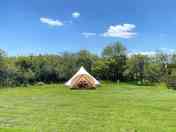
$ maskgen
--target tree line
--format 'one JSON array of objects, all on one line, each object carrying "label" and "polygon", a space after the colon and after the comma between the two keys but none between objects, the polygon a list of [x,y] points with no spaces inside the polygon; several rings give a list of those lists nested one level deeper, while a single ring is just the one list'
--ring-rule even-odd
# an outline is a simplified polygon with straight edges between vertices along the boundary
[{"label": "tree line", "polygon": [[69,79],[80,67],[80,66],[84,66],[89,72],[99,80],[122,81],[131,81],[136,82],[142,84],[148,84],[152,83],[165,81],[167,77],[167,64],[176,64],[176,54],[167,54],[162,52],[158,52],[154,55],[133,54],[129,55],[125,46],[119,42],[116,42],[105,47],[100,55],[93,54],[86,50],[81,50],[76,53],[65,52],[60,54],[51,55],[45,54],[47,55],[35,55],[25,56],[11,57],[7,56],[3,50],[0,50],[0,87],[15,86],[25,86],[30,84],[45,83],[49,84],[50,83],[56,83],[63,82]]}]

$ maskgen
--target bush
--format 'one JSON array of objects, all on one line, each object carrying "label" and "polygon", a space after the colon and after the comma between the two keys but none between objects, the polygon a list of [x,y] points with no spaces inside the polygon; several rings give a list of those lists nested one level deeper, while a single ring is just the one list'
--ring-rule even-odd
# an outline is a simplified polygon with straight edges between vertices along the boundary
[{"label": "bush", "polygon": [[168,78],[167,83],[167,87],[170,89],[176,90],[176,76],[171,76],[169,77]]}]

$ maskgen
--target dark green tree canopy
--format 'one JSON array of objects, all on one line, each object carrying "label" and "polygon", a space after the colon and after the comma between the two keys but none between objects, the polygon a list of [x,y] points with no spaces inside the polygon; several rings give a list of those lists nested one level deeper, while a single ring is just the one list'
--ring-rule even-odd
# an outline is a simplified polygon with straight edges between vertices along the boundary
[{"label": "dark green tree canopy", "polygon": [[[166,65],[171,64],[169,65],[176,64],[176,54],[167,54],[162,52],[158,52],[157,54],[150,56],[151,55],[134,54],[128,55],[126,47],[120,42],[116,42],[109,45],[103,49],[101,56],[92,53],[86,50],[81,50],[76,53],[65,52],[60,54],[51,55],[45,54],[47,55],[18,56],[19,57],[8,57],[4,51],[0,49],[0,86],[15,86],[33,84],[41,82],[44,83],[54,83],[63,82],[67,80],[82,66],[83,66],[92,74],[99,80],[103,80],[118,81],[116,80],[125,81],[139,81],[143,83],[148,82],[160,82],[166,80],[168,71]],[[174,68],[174,72],[172,69],[172,73],[176,74],[176,70]]]}]

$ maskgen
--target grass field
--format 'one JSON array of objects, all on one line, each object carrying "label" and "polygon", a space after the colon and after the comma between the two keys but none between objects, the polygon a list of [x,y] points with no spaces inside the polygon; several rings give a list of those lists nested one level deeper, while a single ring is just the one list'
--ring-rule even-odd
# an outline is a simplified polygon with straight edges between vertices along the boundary
[{"label": "grass field", "polygon": [[61,85],[32,86],[25,88],[9,88],[0,89],[0,131],[3,132],[176,132],[176,92],[171,90],[166,89],[163,85],[153,86],[138,86],[127,84],[120,84],[120,86],[113,84],[104,84],[96,90],[71,90]]}]

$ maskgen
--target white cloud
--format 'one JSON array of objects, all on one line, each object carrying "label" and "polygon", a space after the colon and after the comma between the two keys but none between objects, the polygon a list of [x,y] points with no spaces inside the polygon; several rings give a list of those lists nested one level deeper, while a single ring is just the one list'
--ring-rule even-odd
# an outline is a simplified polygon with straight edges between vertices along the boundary
[{"label": "white cloud", "polygon": [[132,24],[124,24],[120,25],[111,25],[105,33],[103,33],[103,36],[106,37],[115,37],[128,39],[129,38],[135,37],[137,33],[132,31],[134,30],[133,29],[137,28],[136,27],[136,25]]},{"label": "white cloud", "polygon": [[164,48],[160,48],[162,49],[158,50],[169,54],[175,53],[176,50],[174,49]]},{"label": "white cloud", "polygon": [[129,56],[134,55],[138,55],[138,54],[152,56],[154,55],[158,52],[154,51],[140,51],[138,52],[131,52],[130,51]]},{"label": "white cloud", "polygon": [[78,12],[73,12],[72,15],[73,18],[79,18],[80,17],[80,13]]},{"label": "white cloud", "polygon": [[91,36],[95,36],[96,34],[97,33],[86,32],[82,32],[84,33],[80,33],[86,38],[89,38]]},{"label": "white cloud", "polygon": [[59,20],[54,20],[50,18],[42,17],[40,19],[41,22],[49,25],[50,26],[56,27],[60,27],[64,25],[64,23]]},{"label": "white cloud", "polygon": [[175,53],[176,50],[175,49],[161,48],[159,50],[155,50],[145,51],[133,51],[129,52],[128,56],[129,54],[129,56],[133,55],[137,55],[138,54],[151,56],[156,55],[156,54],[161,52],[167,54],[171,54]]}]

